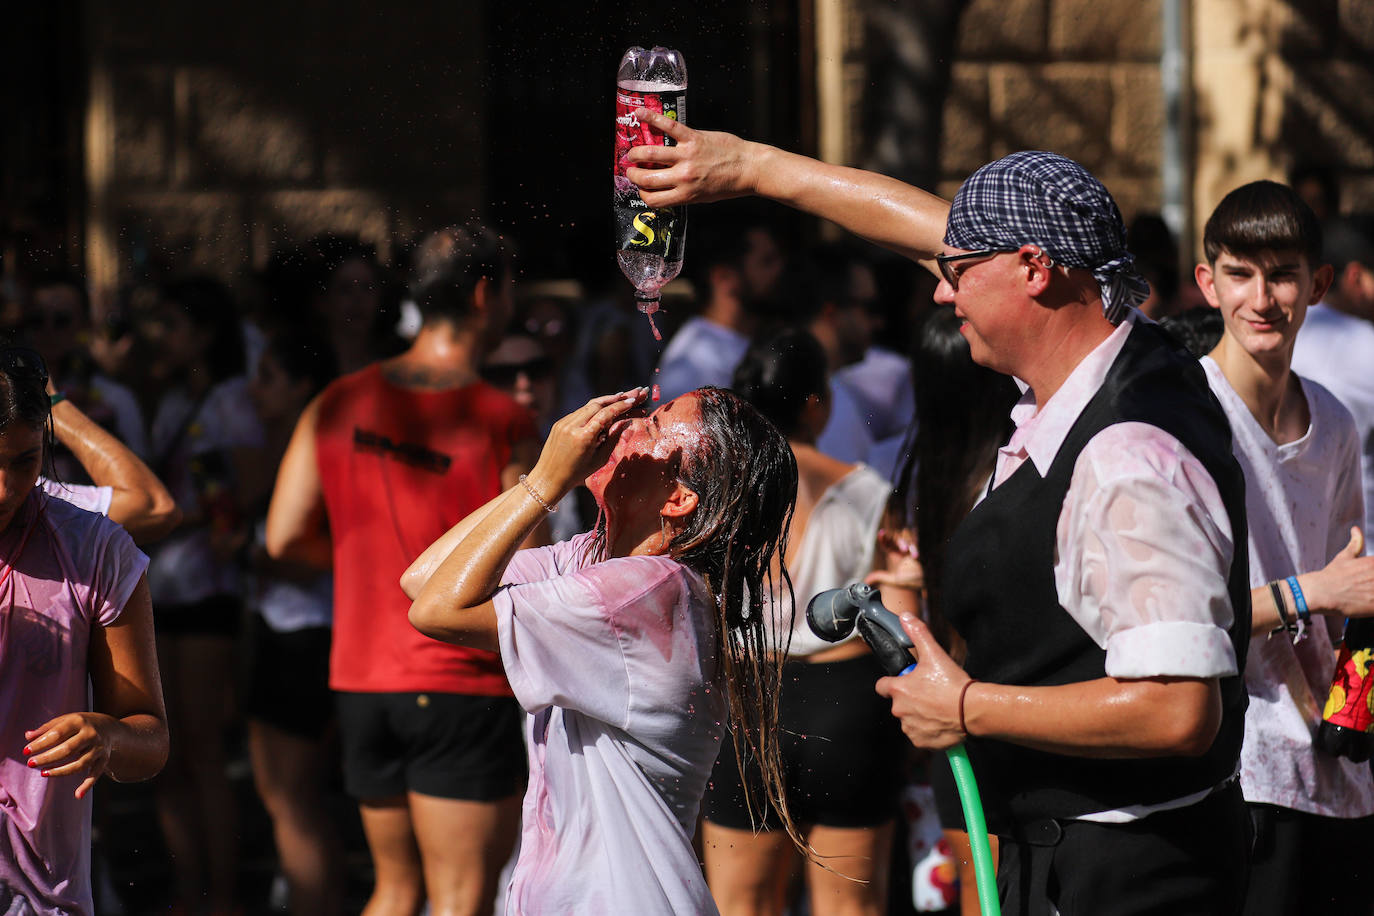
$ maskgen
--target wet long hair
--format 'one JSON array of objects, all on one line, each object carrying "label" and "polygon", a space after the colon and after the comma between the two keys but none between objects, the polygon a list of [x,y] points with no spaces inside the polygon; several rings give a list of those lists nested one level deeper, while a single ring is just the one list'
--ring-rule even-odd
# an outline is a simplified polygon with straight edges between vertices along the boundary
[{"label": "wet long hair", "polygon": [[959,329],[961,321],[950,307],[932,309],[921,327],[913,366],[915,398],[914,442],[910,440],[892,501],[903,526],[916,530],[926,588],[931,630],[942,645],[951,646],[953,634],[943,614],[943,570],[947,543],[993,472],[998,448],[1008,440],[1012,429],[1009,413],[1020,394],[1011,378],[975,363]]},{"label": "wet long hair", "polygon": [[[697,494],[698,505],[668,543],[666,554],[702,575],[716,605],[720,649],[718,677],[723,680],[736,759],[742,770],[747,760],[756,760],[763,773],[766,799],[749,797],[746,783],[746,803],[756,823],[761,823],[770,802],[799,848],[807,848],[787,809],[778,735],[778,701],[784,652],[775,628],[765,625],[771,595],[792,595],[791,583],[781,559],[785,554],[797,492],[797,466],[785,436],[757,410],[731,391],[710,387],[695,390],[701,417],[701,442],[683,457],[678,479]],[[598,522],[591,555],[605,557],[606,534],[604,516]]]},{"label": "wet long hair", "polygon": [[797,467],[791,448],[782,433],[751,405],[730,391],[714,387],[696,390],[702,422],[702,443],[683,463],[679,478],[698,495],[698,506],[669,544],[669,555],[700,573],[715,594],[723,671],[735,757],[742,770],[751,756],[763,772],[766,799],[751,799],[746,787],[746,804],[756,822],[762,821],[770,801],[798,848],[806,846],[788,811],[778,732],[778,702],[785,649],[775,628],[766,625],[767,603],[774,594],[792,596],[791,581],[781,559],[785,554],[797,492]]}]

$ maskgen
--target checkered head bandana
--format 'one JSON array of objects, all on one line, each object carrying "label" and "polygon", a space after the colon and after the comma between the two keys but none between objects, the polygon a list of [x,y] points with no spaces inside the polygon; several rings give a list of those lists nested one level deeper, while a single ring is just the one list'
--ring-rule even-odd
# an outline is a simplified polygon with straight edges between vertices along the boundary
[{"label": "checkered head bandana", "polygon": [[1105,187],[1078,163],[1059,155],[1041,151],[1018,152],[981,167],[967,179],[956,194],[948,217],[945,244],[958,249],[975,250],[990,248],[1014,250],[1025,244],[1035,244],[1057,263],[1090,270],[1101,287],[1104,314],[1114,324],[1121,322],[1128,308],[1148,299],[1149,283],[1135,271],[1133,255],[1126,249],[1126,231],[1119,209]]}]

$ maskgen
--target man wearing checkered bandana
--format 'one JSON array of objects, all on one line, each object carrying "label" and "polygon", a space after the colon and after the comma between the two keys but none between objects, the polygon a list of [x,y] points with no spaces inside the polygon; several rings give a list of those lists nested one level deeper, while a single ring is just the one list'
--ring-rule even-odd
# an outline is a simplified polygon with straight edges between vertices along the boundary
[{"label": "man wearing checkered bandana", "polygon": [[975,361],[1018,378],[1026,393],[1011,415],[1017,427],[981,500],[956,531],[947,550],[945,614],[968,643],[963,667],[953,661],[914,617],[902,617],[920,663],[911,674],[877,682],[914,745],[937,750],[965,742],[983,793],[990,829],[1002,836],[999,884],[1004,914],[1236,913],[1248,879],[1249,824],[1235,778],[1247,699],[1241,677],[1250,628],[1243,481],[1230,452],[1230,429],[1197,364],[1135,309],[1149,289],[1133,268],[1119,211],[1107,190],[1083,166],[1050,152],[1019,152],[978,169],[950,203],[895,179],[812,160],[722,133],[702,132],[657,119],[676,146],[636,148],[629,176],[652,207],[752,194],[788,203],[918,260],[939,276],[935,302],[954,308]]},{"label": "man wearing checkered bandana", "polygon": [[1105,317],[1117,325],[1132,307],[1142,304],[1150,293],[1148,283],[1133,269],[1134,258],[1126,248],[1126,231],[1118,208],[1104,186],[1078,163],[1051,152],[1030,151],[1013,154],[980,168],[958,189],[947,220],[945,243],[952,248],[1014,250],[1027,243],[1036,245],[1058,264],[1089,270],[1100,286]]}]

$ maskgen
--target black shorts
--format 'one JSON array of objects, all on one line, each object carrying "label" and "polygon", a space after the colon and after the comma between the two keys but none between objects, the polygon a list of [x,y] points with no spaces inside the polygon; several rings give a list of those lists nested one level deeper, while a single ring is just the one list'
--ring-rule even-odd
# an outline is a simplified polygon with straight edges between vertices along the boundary
[{"label": "black shorts", "polygon": [[[896,817],[907,745],[898,721],[891,715],[889,702],[876,694],[874,684],[884,674],[872,654],[829,663],[788,662],[783,669],[779,719],[782,761],[789,810],[794,822],[802,827],[868,828],[878,826]],[[720,826],[738,829],[753,829],[732,744],[725,739],[704,798],[705,819]],[[755,762],[747,762],[751,798],[763,798],[762,776]],[[777,815],[769,810],[761,829],[782,829]]]},{"label": "black shorts", "polygon": [[527,778],[527,764],[521,730],[523,712],[514,698],[437,693],[340,693],[335,694],[342,748],[345,787],[350,795],[361,800],[389,798],[411,791],[435,797],[474,801],[494,801],[520,792]]},{"label": "black shorts", "polygon": [[246,715],[293,735],[312,740],[320,739],[334,720],[334,700],[328,686],[331,631],[330,627],[313,627],[287,632],[274,631],[260,615],[254,614],[249,624],[247,645],[245,651],[247,666],[244,695],[244,711]]},{"label": "black shorts", "polygon": [[236,595],[220,594],[189,604],[159,604],[154,601],[154,625],[157,634],[170,637],[185,636],[218,636],[232,639],[240,632],[243,612],[242,600]]}]

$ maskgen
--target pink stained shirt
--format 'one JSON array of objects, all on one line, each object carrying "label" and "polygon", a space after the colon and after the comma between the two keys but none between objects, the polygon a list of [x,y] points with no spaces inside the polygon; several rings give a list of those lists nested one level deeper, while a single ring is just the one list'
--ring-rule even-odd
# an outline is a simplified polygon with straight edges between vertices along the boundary
[{"label": "pink stained shirt", "polygon": [[[1227,630],[1234,619],[1226,583],[1234,549],[1229,519],[1217,488],[1204,466],[1173,435],[1148,424],[1126,421],[1101,430],[1080,452],[1057,525],[1055,579],[1059,602],[1106,654],[1106,675],[1125,679],[1164,676],[1214,678],[1237,674],[1237,661]],[[994,484],[1005,481],[1028,459],[1045,475],[1073,425],[1102,384],[1136,321],[1149,320],[1133,310],[1108,338],[1083,359],[1049,401],[1040,406],[1029,389],[1011,413],[1017,430],[999,452]]]},{"label": "pink stained shirt", "polygon": [[713,602],[700,575],[667,557],[625,557],[588,565],[583,556],[588,534],[552,546],[518,552],[505,573],[505,586],[494,595],[501,655],[515,696],[526,711],[531,774],[524,801],[520,854],[507,891],[508,914],[715,914],[716,910],[691,843],[701,799],[724,734],[725,697],[716,675],[716,626]]},{"label": "pink stained shirt", "polygon": [[91,796],[78,800],[73,796],[82,776],[45,778],[25,764],[25,733],[62,714],[91,709],[87,659],[92,628],[114,623],[147,568],[147,558],[118,524],[35,489],[0,538],[0,576],[9,571],[0,587],[0,772],[0,899],[7,905],[17,896],[37,914],[91,914],[92,906],[90,882]]}]

